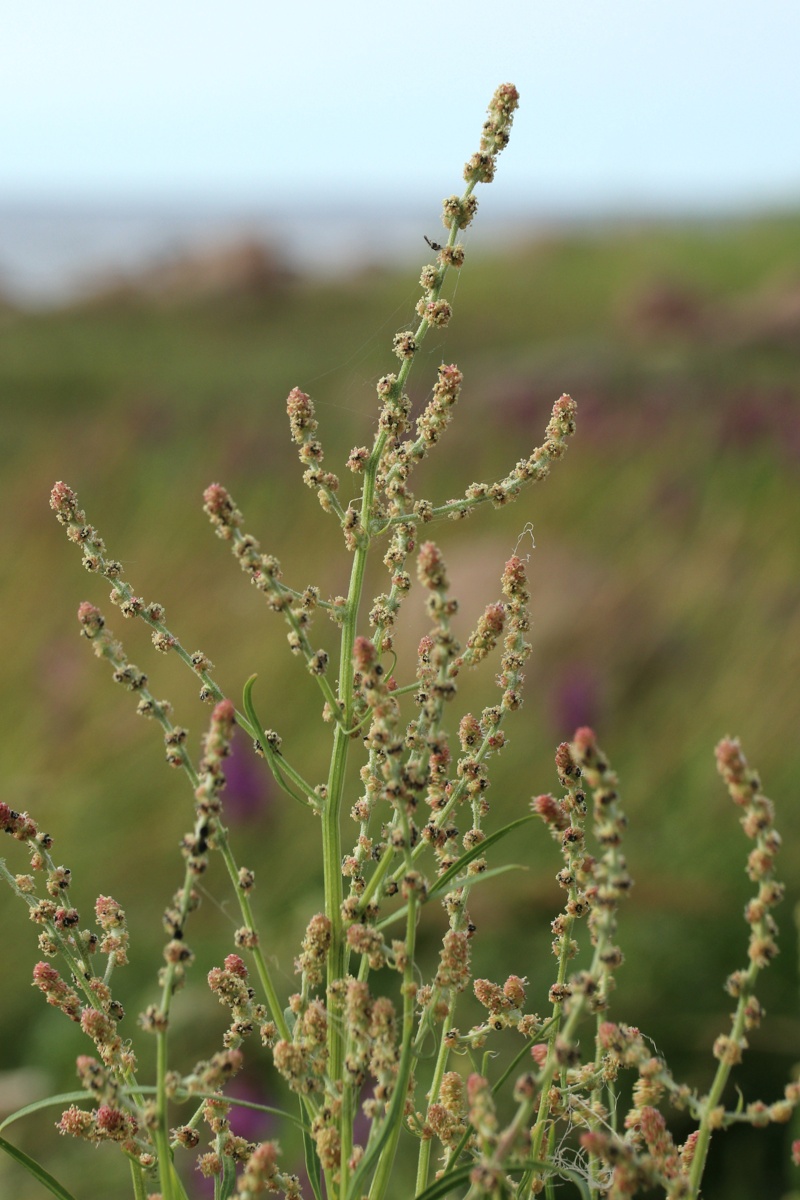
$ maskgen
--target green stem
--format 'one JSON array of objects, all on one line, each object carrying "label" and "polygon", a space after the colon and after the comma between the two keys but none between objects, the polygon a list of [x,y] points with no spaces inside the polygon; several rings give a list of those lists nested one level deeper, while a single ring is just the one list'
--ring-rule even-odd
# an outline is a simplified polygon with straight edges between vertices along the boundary
[{"label": "green stem", "polygon": [[406,963],[402,988],[404,1005],[400,1057],[394,1091],[383,1121],[381,1131],[374,1143],[362,1160],[351,1181],[349,1195],[352,1200],[357,1200],[362,1195],[361,1184],[378,1155],[378,1164],[369,1192],[369,1200],[382,1200],[388,1187],[404,1122],[403,1115],[406,1103],[409,1079],[415,1057],[412,1044],[416,990],[414,977],[417,906],[416,894],[409,897],[409,907],[406,931]]},{"label": "green stem", "polygon": [[[441,1085],[449,1054],[449,1049],[446,1043],[446,1032],[453,1026],[456,1001],[456,994],[451,994],[450,1004],[443,1024],[438,1053],[429,1095],[429,1106],[437,1102]],[[418,1160],[415,1195],[419,1193],[427,1186],[432,1148],[432,1139],[428,1139],[421,1142]]]},{"label": "green stem", "polygon": [[[334,1081],[342,1078],[343,1058],[342,997],[333,985],[344,977],[345,970],[346,948],[342,915],[343,883],[341,871],[342,851],[340,815],[347,761],[348,739],[338,725],[334,733],[334,743],[328,781],[328,796],[322,816],[322,840],[325,912],[331,924],[331,938],[327,956],[327,978],[329,1014],[327,1039],[328,1059],[328,1072]],[[349,659],[342,658],[342,675],[353,674]]]},{"label": "green stem", "polygon": [[[350,740],[349,730],[353,719],[353,651],[370,541],[365,533],[354,553],[345,617],[342,625],[339,664],[338,707],[340,721],[335,728],[327,788],[327,799],[322,815],[322,840],[325,912],[331,923],[331,941],[327,956],[327,975],[329,1015],[327,1044],[329,1076],[335,1081],[342,1080],[344,1035],[342,1023],[343,997],[331,987],[344,977],[347,957],[341,908],[343,900],[342,853],[340,818]],[[361,519],[362,528],[366,528],[374,500],[376,473],[387,435],[384,431],[378,436],[364,476]]]},{"label": "green stem", "polygon": [[[598,1013],[596,1020],[595,1043],[595,1082],[590,1095],[592,1111],[599,1105],[602,1094],[602,1060],[603,1056],[600,1038],[600,1026],[602,1022],[602,1014]],[[595,1182],[597,1177],[598,1159],[594,1153],[590,1152],[588,1156],[589,1184],[592,1200],[597,1200],[599,1195]],[[597,1117],[593,1116],[589,1127],[596,1129],[601,1124]]]},{"label": "green stem", "polygon": [[340,1179],[339,1188],[341,1196],[346,1196],[349,1183],[350,1163],[353,1146],[353,1125],[355,1110],[355,1090],[352,1084],[343,1079],[341,1115],[341,1138]]},{"label": "green stem", "polygon": [[[278,995],[262,952],[257,943],[251,950],[253,956],[257,973],[263,989],[270,1015],[283,1039],[290,1040],[291,1036]],[[255,924],[249,897],[239,884],[238,868],[229,845],[226,830],[219,825],[216,832],[217,847],[223,858],[230,878],[233,885],[245,927],[255,935]]]},{"label": "green stem", "polygon": [[[712,1115],[720,1100],[732,1069],[733,1064],[720,1060],[712,1085],[703,1105],[703,1111],[689,1177],[690,1188],[689,1199],[694,1200],[700,1195],[700,1187],[710,1144],[712,1129]],[[739,996],[730,1037],[738,1044],[744,1032],[746,1004],[751,992],[749,988]],[[757,971],[752,964],[748,974],[752,976],[750,984],[754,983]]]},{"label": "green stem", "polygon": [[137,1162],[130,1160],[130,1165],[134,1198],[134,1200],[146,1200],[146,1192],[143,1173],[142,1169]]},{"label": "green stem", "polygon": [[[557,1001],[554,1005],[551,1021],[551,1030],[548,1054],[540,1082],[541,1094],[537,1117],[533,1132],[531,1148],[531,1158],[540,1159],[545,1132],[548,1128],[546,1120],[550,1105],[549,1092],[558,1064],[555,1050],[556,1040],[559,1034],[563,1010],[563,1001]],[[570,958],[570,946],[575,919],[572,915],[566,921],[562,940],[557,981],[559,987],[565,983]],[[582,1015],[584,997],[580,996],[575,1001],[566,1027],[571,1030]],[[577,889],[574,885],[570,889],[570,899],[574,900],[577,894]]]},{"label": "green stem", "polygon": [[157,1124],[154,1133],[154,1139],[157,1146],[159,1178],[163,1200],[174,1200],[175,1194],[173,1186],[174,1172],[172,1154],[169,1143],[168,1104],[166,1093],[166,1079],[168,1064],[167,1031],[165,1027],[157,1033],[157,1051],[156,1110]]}]

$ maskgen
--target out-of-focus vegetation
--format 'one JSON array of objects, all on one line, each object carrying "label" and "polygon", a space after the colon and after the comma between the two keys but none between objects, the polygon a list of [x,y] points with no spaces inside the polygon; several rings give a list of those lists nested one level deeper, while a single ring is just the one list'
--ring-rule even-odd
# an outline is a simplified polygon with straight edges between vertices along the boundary
[{"label": "out-of-focus vegetation", "polygon": [[[590,722],[620,775],[630,824],[627,852],[636,887],[620,921],[626,955],[613,1015],[649,1033],[680,1077],[705,1088],[714,1073],[710,1047],[732,1006],[721,984],[746,958],[746,840],[712,764],[717,738],[737,733],[777,806],[789,900],[779,910],[783,952],[759,991],[769,1015],[736,1077],[747,1099],[775,1100],[800,1052],[794,905],[800,897],[800,810],[797,803],[800,648],[800,217],[741,224],[552,235],[486,259],[470,252],[454,291],[452,328],[429,337],[410,377],[416,412],[424,403],[440,361],[458,362],[466,378],[454,426],[416,479],[415,492],[442,502],[474,479],[492,480],[540,442],[553,400],[566,390],[578,401],[578,433],[558,470],[509,509],[430,529],[445,551],[465,637],[485,603],[498,597],[502,565],[516,546],[529,555],[534,621],[525,707],[507,727],[511,743],[496,765],[490,797],[501,821],[526,811],[530,795],[556,788],[552,750],[580,724]],[[330,728],[319,723],[319,693],[287,648],[283,626],[237,569],[201,514],[201,489],[216,479],[230,488],[263,548],[278,555],[291,586],[318,583],[326,596],[347,587],[341,535],[303,483],[287,430],[284,397],[296,383],[315,397],[328,468],[343,475],[346,452],[373,436],[376,378],[392,368],[391,336],[409,323],[418,291],[415,274],[372,270],[333,284],[265,276],[253,287],[157,294],[129,287],[59,311],[0,313],[0,393],[2,408],[2,766],[5,799],[54,834],[56,860],[70,865],[85,924],[96,894],[111,892],[129,912],[134,953],[115,985],[130,1027],[152,994],[163,942],[160,914],[182,876],[177,847],[192,808],[185,781],[163,765],[160,738],[79,638],[75,609],[84,597],[104,606],[109,624],[197,742],[209,716],[181,663],[155,655],[143,625],[124,622],[96,578],[86,576],[47,507],[53,480],[69,481],[140,595],[161,601],[184,644],[210,654],[218,681],[234,698],[254,670],[259,711],[309,778],[323,778]],[[259,884],[255,894],[287,994],[306,917],[322,905],[317,825],[284,801],[242,743],[229,790],[229,821]],[[36,932],[13,897],[2,895],[1,1067],[0,1100],[6,1111],[36,1095],[74,1088],[73,1057],[87,1050],[79,1031],[29,990]],[[554,876],[561,863],[543,828],[532,827],[501,855],[526,867],[474,892],[478,975],[526,974],[543,1012],[553,972],[549,923],[561,902]],[[216,1049],[225,1018],[203,986],[204,972],[228,952],[235,922],[220,869],[205,881],[207,896],[191,930],[197,984],[176,1003],[178,1053],[192,1061]],[[787,1147],[797,1128],[720,1135],[712,1145],[707,1200],[788,1196],[793,1182]],[[117,1153],[91,1155],[92,1191],[86,1192],[87,1150],[56,1139],[49,1119],[11,1127],[11,1139],[45,1160],[81,1196],[112,1195],[127,1185]],[[426,627],[422,601],[411,593],[400,643],[400,681],[411,677],[415,644]],[[464,682],[457,711],[495,701],[489,668]],[[0,1194],[35,1200],[17,1166],[0,1160]],[[433,956],[440,934],[431,911],[420,935]],[[336,630],[318,617],[316,637],[333,645]],[[18,849],[9,839],[0,851],[13,867]],[[532,521],[537,548],[520,533]]]}]

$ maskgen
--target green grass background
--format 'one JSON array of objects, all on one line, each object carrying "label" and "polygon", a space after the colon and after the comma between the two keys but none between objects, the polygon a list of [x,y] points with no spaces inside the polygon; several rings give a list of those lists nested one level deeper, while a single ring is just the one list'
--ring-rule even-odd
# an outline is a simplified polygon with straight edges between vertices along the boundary
[{"label": "green grass background", "polygon": [[[775,1100],[800,1053],[794,906],[800,898],[800,808],[797,800],[800,649],[800,216],[748,222],[559,233],[488,256],[471,252],[453,290],[452,328],[429,334],[410,377],[415,413],[425,404],[439,361],[458,362],[466,377],[453,428],[415,478],[414,493],[441,503],[475,479],[492,481],[541,442],[552,402],[565,390],[578,401],[578,432],[563,463],[512,507],[430,528],[446,554],[465,639],[529,521],[537,544],[530,552],[533,628],[524,710],[508,723],[509,747],[494,764],[491,796],[498,824],[525,812],[530,795],[557,788],[552,751],[578,721],[590,720],[619,774],[630,825],[626,854],[637,886],[619,921],[626,956],[612,1016],[641,1027],[689,1083],[707,1087],[714,1069],[710,1046],[732,1007],[721,983],[746,958],[747,843],[712,761],[718,737],[737,733],[777,804],[789,898],[779,910],[783,952],[759,989],[769,1015],[736,1077],[747,1099]],[[77,635],[76,604],[94,600],[197,746],[208,716],[180,662],[154,654],[144,625],[127,623],[107,603],[104,583],[85,574],[47,506],[54,480],[69,481],[139,595],[165,603],[168,622],[190,651],[201,646],[216,664],[215,677],[233,698],[254,670],[259,711],[309,779],[324,779],[329,739],[315,686],[287,649],[284,627],[238,570],[201,512],[201,491],[212,480],[227,484],[264,549],[277,554],[292,587],[317,582],[325,595],[346,591],[349,562],[335,524],[304,486],[285,418],[285,395],[296,384],[315,397],[327,466],[343,475],[348,449],[371,440],[376,418],[375,380],[392,367],[391,337],[411,323],[417,274],[375,268],[348,278],[166,303],[123,293],[52,312],[0,312],[3,508],[0,578],[4,799],[54,834],[56,859],[74,870],[73,900],[88,918],[96,894],[111,891],[130,913],[132,965],[116,977],[128,1029],[154,993],[162,942],[160,914],[182,876],[176,844],[190,822],[191,794],[182,777],[163,766],[160,738]],[[530,979],[531,1006],[543,1013],[554,972],[548,924],[560,904],[557,850],[542,828],[532,826],[494,858],[526,867],[474,892],[476,972],[500,980],[513,971]],[[292,962],[308,916],[322,904],[318,825],[263,780],[255,809],[232,824],[240,859],[257,870],[256,902],[283,993],[293,990]],[[0,1056],[2,1099],[74,1088],[73,1064],[86,1039],[30,989],[36,934],[15,898],[1,894]],[[191,988],[177,1002],[176,1057],[183,1068],[217,1047],[225,1016],[204,989],[203,973],[229,951],[235,923],[217,863],[190,938],[198,957]],[[794,1127],[717,1136],[712,1146],[707,1200],[786,1197],[799,1185],[788,1159]],[[56,1112],[8,1132],[83,1197],[127,1195],[127,1172],[112,1149],[91,1153],[54,1135]],[[417,591],[406,601],[399,678],[411,679],[415,643],[427,625]],[[453,715],[494,702],[493,666],[465,681]],[[32,1200],[43,1194],[13,1164],[0,1160],[0,1195]],[[441,932],[430,912],[420,935],[432,962]],[[334,650],[335,628],[319,616],[315,638]],[[12,869],[25,869],[18,846],[1,847]],[[367,585],[370,595],[387,586],[380,563]]]}]

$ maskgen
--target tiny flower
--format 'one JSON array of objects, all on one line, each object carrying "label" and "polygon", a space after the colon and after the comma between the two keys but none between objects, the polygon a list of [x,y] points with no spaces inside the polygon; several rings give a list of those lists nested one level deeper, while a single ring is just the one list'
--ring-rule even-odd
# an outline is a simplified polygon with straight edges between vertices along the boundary
[{"label": "tiny flower", "polygon": [[110,1140],[121,1141],[136,1131],[136,1124],[132,1119],[130,1114],[106,1104],[99,1106],[95,1115],[95,1120],[98,1131],[102,1136]]},{"label": "tiny flower", "polygon": [[60,1134],[78,1137],[90,1137],[94,1127],[94,1120],[92,1114],[73,1105],[64,1112],[56,1126]]},{"label": "tiny flower", "polygon": [[417,577],[424,586],[432,590],[445,591],[448,585],[445,566],[440,551],[434,542],[426,542],[420,547],[417,565]]},{"label": "tiny flower", "polygon": [[503,992],[506,997],[515,1008],[520,1008],[524,1005],[526,996],[525,989],[526,980],[514,975],[510,975],[503,986]]},{"label": "tiny flower", "polygon": [[533,1059],[539,1069],[543,1068],[547,1060],[549,1052],[549,1043],[541,1042],[533,1045],[530,1052]]},{"label": "tiny flower", "polygon": [[413,357],[417,349],[417,343],[413,331],[405,331],[395,335],[393,342],[393,351],[400,359],[409,359]]},{"label": "tiny flower", "polygon": [[369,458],[369,450],[364,446],[354,448],[350,453],[347,462],[347,466],[350,471],[356,474],[363,472],[365,466]]},{"label": "tiny flower", "polygon": [[287,397],[286,407],[290,422],[291,433],[294,441],[300,443],[307,441],[316,430],[317,424],[314,415],[314,407],[311,398],[295,386]]},{"label": "tiny flower", "polygon": [[50,506],[59,518],[66,518],[66,520],[77,520],[82,523],[86,520],[84,515],[78,508],[78,501],[76,493],[64,482],[58,480],[52,488],[50,498]]},{"label": "tiny flower", "polygon": [[236,507],[228,491],[219,484],[211,484],[203,493],[204,509],[216,529],[218,535],[227,540],[231,539],[233,531],[242,524],[242,515]]},{"label": "tiny flower", "polygon": [[452,315],[452,307],[447,301],[440,300],[424,304],[423,313],[424,318],[434,327],[442,328],[448,325]]}]

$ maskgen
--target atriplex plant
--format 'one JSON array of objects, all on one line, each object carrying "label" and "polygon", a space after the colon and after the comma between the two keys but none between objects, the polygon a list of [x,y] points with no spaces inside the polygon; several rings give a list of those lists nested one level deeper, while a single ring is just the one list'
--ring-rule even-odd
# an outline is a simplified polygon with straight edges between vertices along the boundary
[{"label": "atriplex plant", "polygon": [[[529,813],[492,832],[487,797],[489,760],[504,747],[506,717],[520,707],[529,622],[525,563],[515,555],[504,565],[501,600],[487,607],[462,651],[450,624],[457,610],[438,545],[420,539],[422,528],[442,517],[461,519],[488,502],[499,508],[546,475],[574,432],[576,405],[566,394],[555,402],[543,443],[494,485],[470,484],[462,498],[440,503],[415,499],[407,486],[413,468],[440,441],[463,381],[456,365],[444,365],[412,433],[406,382],[427,329],[448,324],[452,307],[441,295],[446,274],[465,260],[458,234],[475,216],[475,184],[491,181],[518,102],[514,86],[502,85],[491,102],[479,149],[465,167],[466,191],[443,202],[446,242],[422,271],[417,327],[394,336],[399,371],[378,380],[379,423],[372,447],[354,448],[346,465],[358,481],[357,496],[343,506],[337,477],[323,469],[312,400],[295,388],[286,403],[306,482],[341,529],[351,564],[348,594],[324,601],[314,586],[297,592],[283,582],[278,561],[261,551],[226,489],[214,483],[204,492],[205,511],[251,581],[289,625],[289,645],[319,685],[331,761],[326,784],[311,784],[256,715],[250,678],[240,712],[219,688],[205,653],[188,653],[157,605],[138,598],[66,483],[53,487],[51,505],[90,572],[105,577],[122,615],[148,624],[156,650],[177,655],[201,679],[201,699],[214,706],[198,764],[167,702],[156,699],[93,603],[79,607],[81,632],[164,732],[167,762],[184,771],[194,795],[194,821],[182,844],[184,876],[163,917],[168,936],[157,998],[138,1019],[157,1047],[155,1085],[140,1082],[130,1026],[112,992],[113,971],[126,963],[126,915],[110,895],[97,897],[93,933],[67,901],[71,873],[52,858],[52,839],[29,817],[0,802],[0,825],[30,851],[30,874],[0,870],[38,925],[40,953],[65,963],[64,975],[45,960],[34,967],[34,984],[93,1041],[96,1055],[77,1059],[82,1091],[31,1105],[62,1104],[59,1131],[93,1143],[115,1141],[128,1160],[135,1200],[186,1200],[179,1159],[211,1135],[196,1165],[213,1180],[215,1200],[275,1193],[341,1200],[397,1198],[397,1159],[416,1160],[416,1181],[398,1185],[421,1200],[557,1194],[617,1198],[656,1188],[670,1198],[699,1196],[711,1132],[739,1122],[787,1121],[800,1097],[800,1084],[790,1084],[779,1102],[725,1111],[722,1092],[762,1012],[753,990],[758,974],[777,952],[772,909],[782,897],[772,866],[779,843],[771,805],[734,739],[719,742],[716,761],[753,844],[746,867],[758,891],[748,905],[749,964],[726,981],[735,1005],[731,1029],[713,1045],[718,1067],[707,1095],[678,1084],[637,1029],[608,1017],[614,975],[624,956],[616,943],[616,906],[632,885],[620,846],[625,824],[614,772],[587,727],[555,751],[560,794],[536,796]],[[295,967],[301,981],[294,995],[280,996],[253,919],[251,900],[260,864],[240,865],[223,821],[221,794],[234,723],[247,732],[282,790],[308,809],[309,826],[320,830],[325,911],[311,915]],[[501,872],[487,869],[487,854],[505,834],[540,818],[560,845],[565,905],[552,924],[556,970],[543,1017],[529,1010],[524,976],[470,980],[470,891]],[[242,927],[207,983],[231,1015],[222,1048],[190,1069],[169,1060],[171,1010],[191,964],[189,920],[201,901],[196,887],[214,851],[223,859],[239,906]],[[231,1131],[225,1085],[243,1067],[243,1043],[254,1033],[270,1048],[275,1067],[297,1099],[305,1149],[307,1183],[283,1170],[276,1142],[249,1143]],[[501,642],[500,699],[458,723],[459,752],[451,753],[448,716],[461,670],[478,665]],[[412,668],[400,669],[394,650],[394,625],[411,582],[412,555],[431,624]],[[444,909],[446,925],[437,970],[423,983],[414,945],[420,910],[431,903]],[[391,583],[372,605],[365,634],[361,606],[368,555],[381,544]],[[340,628],[336,669],[310,639],[312,617],[319,609]],[[666,1100],[691,1115],[697,1129],[676,1146],[658,1106]],[[494,1080],[485,1046],[510,1035],[519,1043],[513,1060]],[[71,1195],[40,1166],[0,1137],[0,1144],[57,1197]],[[458,1028],[459,999],[470,984],[486,1016],[468,1031]],[[632,1072],[632,1102],[622,1115],[617,1080]],[[580,970],[571,969],[581,925],[590,944]],[[343,853],[343,807],[355,823],[355,845]],[[363,746],[358,796],[347,761]]]}]

